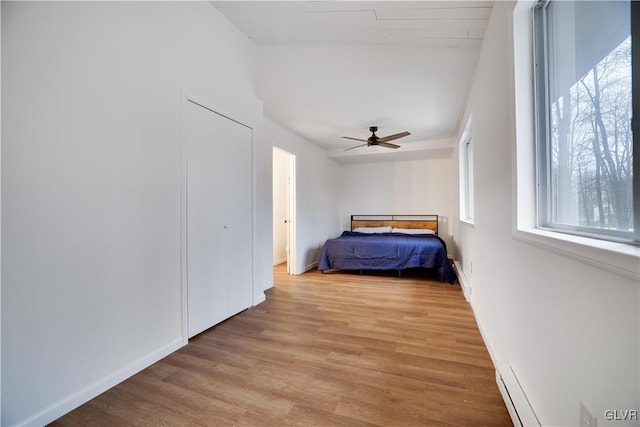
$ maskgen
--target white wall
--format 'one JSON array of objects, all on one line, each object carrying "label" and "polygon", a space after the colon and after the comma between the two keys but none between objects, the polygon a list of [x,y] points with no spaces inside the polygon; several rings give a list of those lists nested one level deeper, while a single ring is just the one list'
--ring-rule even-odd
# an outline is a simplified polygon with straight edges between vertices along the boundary
[{"label": "white wall", "polygon": [[[230,116],[260,125],[261,105],[254,95],[255,47],[208,2],[40,2],[2,2],[2,424],[44,424],[183,344],[180,248],[180,195],[183,92],[208,101]],[[270,215],[271,204],[270,177],[271,146],[263,148],[255,147],[256,223],[254,276],[260,289],[271,280]]]},{"label": "white wall", "polygon": [[[2,325],[1,318],[2,320],[1,309],[2,292],[1,265],[1,248],[0,250],[0,368],[2,365],[1,348]],[[1,390],[2,390],[1,371],[1,367],[0,369],[0,425],[2,418],[2,410],[1,399],[2,395]],[[0,33],[1,35],[2,23],[2,9],[0,6]],[[0,175],[0,218],[2,213],[1,206],[1,172]],[[2,125],[1,102],[0,103],[0,129],[2,129]],[[1,58],[2,56],[1,54],[2,50],[0,42],[0,71],[2,68],[1,63],[2,63]],[[0,131],[0,151],[1,153],[2,141],[2,137]],[[1,87],[2,85],[0,83],[0,99],[2,99],[1,92],[2,92]],[[0,230],[0,242],[1,240],[1,228]],[[2,73],[0,72],[0,82]],[[1,154],[0,156],[0,166],[1,164]],[[1,171],[1,165],[0,167],[0,173]]]},{"label": "white wall", "polygon": [[296,238],[297,259],[293,270],[296,274],[300,274],[316,266],[318,253],[327,238],[334,237],[340,232],[337,195],[342,182],[340,169],[339,165],[327,157],[327,153],[314,144],[298,135],[293,133],[266,116],[263,125],[263,142],[283,149],[296,156]]},{"label": "white wall", "polygon": [[456,219],[455,207],[457,190],[455,178],[455,163],[452,157],[448,157],[406,161],[354,164],[342,165],[343,174],[340,195],[341,226],[343,230],[350,230],[350,215],[355,214],[439,214],[439,233],[447,245],[448,252],[452,254],[452,221]]},{"label": "white wall", "polygon": [[288,226],[285,220],[288,220],[288,185],[288,176],[289,172],[288,155],[281,150],[274,148],[273,153],[273,264],[276,265],[286,261],[287,257],[287,230]]},{"label": "white wall", "polygon": [[515,127],[512,111],[516,107],[509,83],[513,79],[510,46],[510,16],[513,6],[512,2],[497,2],[486,34],[466,113],[473,114],[475,189],[475,226],[456,223],[454,239],[465,273],[472,287],[471,304],[499,370],[511,364],[542,425],[579,425],[579,402],[584,403],[601,426],[609,424],[604,415],[605,409],[640,409],[640,332],[639,283],[635,280],[621,276],[513,238],[515,172],[513,158]]}]

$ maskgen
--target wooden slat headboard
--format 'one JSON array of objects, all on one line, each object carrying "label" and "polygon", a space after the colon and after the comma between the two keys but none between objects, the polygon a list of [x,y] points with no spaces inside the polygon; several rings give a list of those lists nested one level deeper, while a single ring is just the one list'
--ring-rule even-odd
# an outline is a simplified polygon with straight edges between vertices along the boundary
[{"label": "wooden slat headboard", "polygon": [[433,230],[437,235],[438,231],[438,215],[351,215],[351,231],[358,227],[372,227],[389,226],[397,228],[426,229]]}]

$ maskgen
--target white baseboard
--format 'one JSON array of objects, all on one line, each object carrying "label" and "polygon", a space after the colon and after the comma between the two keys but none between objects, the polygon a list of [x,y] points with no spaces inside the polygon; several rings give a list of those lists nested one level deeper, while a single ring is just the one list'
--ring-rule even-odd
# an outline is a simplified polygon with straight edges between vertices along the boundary
[{"label": "white baseboard", "polygon": [[23,426],[46,425],[54,421],[72,410],[85,403],[116,385],[177,350],[183,346],[183,339],[181,337],[139,359],[119,370],[101,379],[71,395],[53,404],[28,418],[27,418],[16,424],[18,426]]},{"label": "white baseboard", "polygon": [[[265,288],[262,293],[261,291],[259,294],[254,295],[253,306],[256,306],[261,303],[265,301],[266,301],[266,296],[264,292]],[[273,285],[270,286],[273,287]]]},{"label": "white baseboard", "polygon": [[276,266],[287,262],[287,258],[285,256],[284,258],[278,259],[273,261],[273,266]]},{"label": "white baseboard", "polygon": [[493,365],[496,370],[499,369],[496,367],[501,366],[494,353],[493,348],[490,341],[489,341],[488,337],[483,328],[481,320],[478,317],[473,306],[473,303],[469,303],[475,318],[478,329],[489,354],[491,360]]},{"label": "white baseboard", "polygon": [[316,262],[314,262],[305,266],[303,272],[303,273],[312,269],[317,268],[318,262],[317,264],[317,260]]},{"label": "white baseboard", "polygon": [[[486,348],[494,366],[496,374],[496,382],[505,404],[515,426],[519,427],[528,426],[540,427],[541,425],[528,399],[524,390],[511,366],[500,362],[496,355],[485,331],[481,320],[477,315],[473,305],[472,301],[468,300],[474,315],[475,320]],[[463,281],[467,279],[462,272]],[[502,369],[497,369],[499,365]],[[458,276],[459,281],[461,276]]]}]

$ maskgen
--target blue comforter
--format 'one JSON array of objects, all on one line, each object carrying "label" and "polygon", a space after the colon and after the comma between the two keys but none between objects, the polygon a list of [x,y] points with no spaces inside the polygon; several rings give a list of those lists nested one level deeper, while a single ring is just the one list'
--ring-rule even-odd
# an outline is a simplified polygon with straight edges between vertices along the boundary
[{"label": "blue comforter", "polygon": [[427,234],[423,235],[412,235],[397,233],[389,233],[367,234],[348,231],[344,231],[340,237],[327,240],[319,256],[318,263],[318,270],[336,269],[349,270],[399,270],[419,267],[436,269],[440,274],[443,280],[452,283],[456,280],[456,276],[449,262],[444,241],[436,235]]}]

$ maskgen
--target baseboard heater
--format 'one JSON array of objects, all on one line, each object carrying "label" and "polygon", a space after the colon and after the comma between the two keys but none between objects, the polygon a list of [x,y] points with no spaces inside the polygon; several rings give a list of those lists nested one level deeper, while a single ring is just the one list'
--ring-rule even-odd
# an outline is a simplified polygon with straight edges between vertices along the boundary
[{"label": "baseboard heater", "polygon": [[522,387],[511,366],[506,365],[501,373],[496,369],[496,381],[513,422],[515,426],[522,427],[535,426],[540,427],[541,425]]},{"label": "baseboard heater", "polygon": [[471,302],[471,287],[463,271],[459,262],[454,260],[453,265],[457,275],[458,281],[460,284],[463,291],[463,294],[467,302]]}]

